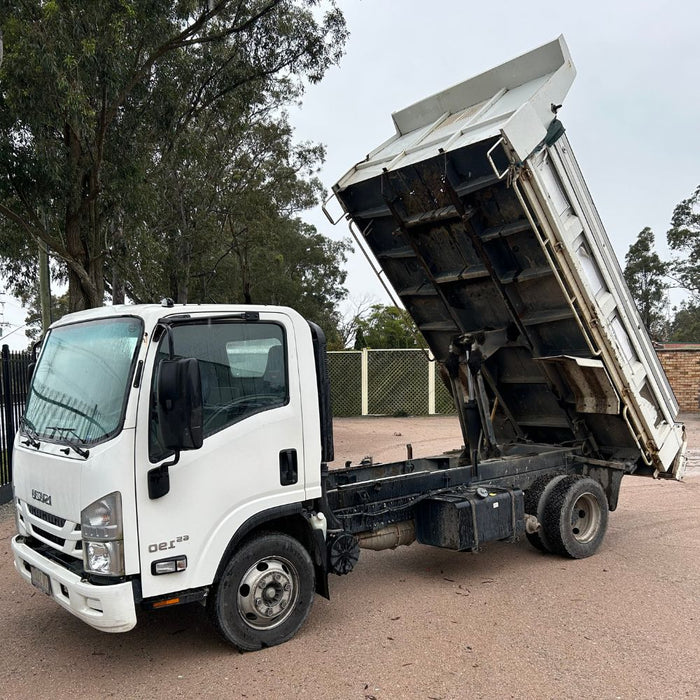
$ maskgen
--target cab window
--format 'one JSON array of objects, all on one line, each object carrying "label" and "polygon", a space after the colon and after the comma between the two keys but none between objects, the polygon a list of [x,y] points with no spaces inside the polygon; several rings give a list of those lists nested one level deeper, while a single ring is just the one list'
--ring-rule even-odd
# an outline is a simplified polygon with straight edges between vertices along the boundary
[{"label": "cab window", "polygon": [[[279,324],[262,322],[228,322],[178,325],[173,327],[173,344],[175,357],[190,357],[198,360],[202,386],[204,438],[252,415],[285,405],[289,401],[287,356],[284,330]],[[153,462],[162,460],[170,454],[159,445],[154,398],[154,387],[151,389],[151,404],[150,457]],[[160,342],[156,363],[168,356],[168,340],[165,334]],[[157,366],[153,372],[154,381],[157,374]]]}]

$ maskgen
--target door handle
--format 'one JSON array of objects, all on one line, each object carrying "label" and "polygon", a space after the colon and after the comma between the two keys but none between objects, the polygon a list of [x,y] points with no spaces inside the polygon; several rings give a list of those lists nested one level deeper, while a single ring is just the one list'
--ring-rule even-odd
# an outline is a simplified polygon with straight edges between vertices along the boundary
[{"label": "door handle", "polygon": [[281,451],[279,456],[280,474],[280,484],[283,486],[296,484],[298,480],[298,470],[297,453],[296,449],[287,449]]}]

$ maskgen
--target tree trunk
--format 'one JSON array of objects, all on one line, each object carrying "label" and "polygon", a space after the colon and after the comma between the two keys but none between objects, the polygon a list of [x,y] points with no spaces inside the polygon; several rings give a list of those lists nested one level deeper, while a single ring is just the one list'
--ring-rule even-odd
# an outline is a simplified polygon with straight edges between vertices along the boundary
[{"label": "tree trunk", "polygon": [[124,259],[124,235],[120,216],[120,222],[116,227],[112,234],[112,288],[112,301],[113,305],[125,304],[125,283],[123,275],[120,269],[120,264]]},{"label": "tree trunk", "polygon": [[100,252],[100,242],[97,234],[98,222],[94,214],[94,202],[96,195],[96,179],[88,157],[84,152],[76,131],[66,124],[64,134],[67,149],[68,171],[72,180],[66,207],[65,235],[66,241],[69,290],[69,312],[102,306],[104,297],[104,253]]},{"label": "tree trunk", "polygon": [[115,264],[114,264],[112,272],[112,301],[113,305],[125,304],[125,286],[123,277]]},{"label": "tree trunk", "polygon": [[178,275],[177,286],[177,295],[176,299],[177,303],[185,304],[188,302],[189,280],[191,269],[191,256],[188,243],[186,243],[180,247],[181,257],[181,261],[180,274]]},{"label": "tree trunk", "polygon": [[42,326],[42,335],[46,333],[52,321],[50,284],[49,261],[46,245],[43,241],[39,241],[39,290]]}]

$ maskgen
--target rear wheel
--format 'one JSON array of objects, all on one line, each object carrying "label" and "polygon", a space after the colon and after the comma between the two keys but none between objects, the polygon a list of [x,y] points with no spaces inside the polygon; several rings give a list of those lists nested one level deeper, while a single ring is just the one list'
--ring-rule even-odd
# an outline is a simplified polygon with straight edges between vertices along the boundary
[{"label": "rear wheel", "polygon": [[549,474],[538,478],[525,493],[525,513],[536,516],[540,524],[540,529],[533,533],[525,533],[528,540],[536,549],[549,554],[553,551],[548,541],[542,525],[546,501],[553,489],[559,482],[565,478],[565,475],[558,475],[553,477]]},{"label": "rear wheel", "polygon": [[244,544],[230,559],[208,602],[209,612],[216,627],[227,641],[243,651],[251,651],[285,642],[297,632],[307,617],[312,605],[314,592],[314,568],[309,554],[300,542],[289,536],[278,532],[258,536]]},{"label": "rear wheel", "polygon": [[554,488],[546,501],[542,521],[543,531],[551,547],[553,552],[573,558],[584,558],[596,553],[606,533],[608,520],[608,504],[604,491],[598,482],[588,477],[570,476],[560,481]]}]

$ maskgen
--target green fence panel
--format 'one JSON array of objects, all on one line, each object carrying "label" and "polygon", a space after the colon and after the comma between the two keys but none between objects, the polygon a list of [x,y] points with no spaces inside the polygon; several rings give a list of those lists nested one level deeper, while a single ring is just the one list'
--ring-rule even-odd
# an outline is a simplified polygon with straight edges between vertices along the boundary
[{"label": "green fence panel", "polygon": [[337,351],[328,354],[328,364],[331,389],[331,403],[334,416],[341,417],[358,416],[362,414],[362,372],[361,367],[362,353],[358,351]]}]

